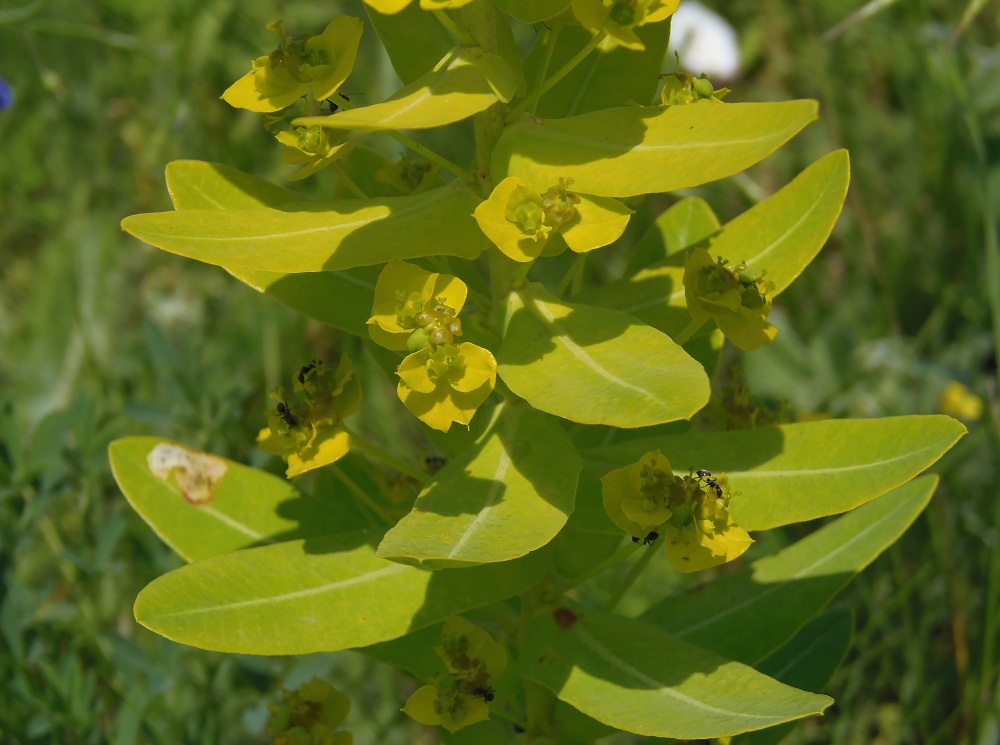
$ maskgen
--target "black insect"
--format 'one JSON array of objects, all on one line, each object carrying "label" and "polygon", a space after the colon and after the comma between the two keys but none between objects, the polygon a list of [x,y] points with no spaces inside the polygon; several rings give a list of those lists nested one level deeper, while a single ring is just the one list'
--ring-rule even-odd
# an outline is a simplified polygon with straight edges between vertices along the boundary
[{"label": "black insect", "polygon": [[495,696],[495,691],[489,686],[478,686],[472,689],[473,695],[481,697],[486,702],[490,702],[494,700]]},{"label": "black insect", "polygon": [[307,376],[312,370],[323,364],[318,360],[314,360],[301,368],[298,374],[298,379],[301,384],[304,384]]},{"label": "black insect", "polygon": [[[329,106],[330,114],[333,114],[340,109],[340,106],[334,101],[330,99],[326,99],[325,101]],[[347,95],[338,92],[341,98],[342,98],[349,103],[350,99]]]},{"label": "black insect", "polygon": [[704,481],[705,485],[712,489],[720,500],[723,496],[723,489],[711,472],[705,469],[701,469],[696,472],[697,476]]},{"label": "black insect", "polygon": [[425,468],[428,473],[432,475],[436,474],[439,471],[447,464],[447,460],[445,457],[438,455],[433,455],[425,457]]},{"label": "black insect", "polygon": [[276,411],[281,417],[290,427],[294,427],[298,426],[298,421],[284,401],[279,401],[276,407]]},{"label": "black insect", "polygon": [[633,543],[637,543],[641,540],[644,545],[650,545],[654,542],[659,538],[659,533],[655,531],[650,531],[644,538],[640,539],[639,537],[633,536],[631,539]]}]

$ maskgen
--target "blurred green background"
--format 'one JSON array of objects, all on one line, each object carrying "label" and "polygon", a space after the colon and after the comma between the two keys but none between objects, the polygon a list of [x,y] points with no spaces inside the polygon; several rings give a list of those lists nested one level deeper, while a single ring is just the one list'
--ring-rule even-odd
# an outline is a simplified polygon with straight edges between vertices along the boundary
[{"label": "blurred green background", "polygon": [[[250,743],[267,741],[260,732],[276,687],[319,673],[353,696],[350,726],[358,743],[434,742],[399,714],[404,681],[352,654],[291,659],[224,656],[181,647],[136,626],[130,608],[142,585],[180,563],[126,505],[110,477],[107,442],[128,434],[158,434],[255,465],[264,462],[253,446],[269,389],[336,342],[336,332],[305,321],[213,268],[158,252],[120,233],[118,222],[129,213],[169,209],[162,169],[173,158],[212,159],[279,181],[289,173],[257,117],[230,109],[217,96],[273,43],[263,24],[280,16],[288,28],[318,32],[335,12],[359,12],[357,2],[194,0],[0,0],[0,72],[16,96],[0,120],[0,743]],[[787,399],[800,410],[845,417],[940,412],[946,383],[959,381],[986,404],[980,416],[965,413],[971,432],[937,467],[943,483],[923,518],[835,602],[856,614],[853,650],[827,689],[837,702],[824,718],[799,725],[788,743],[1000,743],[1000,580],[996,340],[1000,324],[1000,5],[978,0],[718,0],[713,5],[740,31],[744,71],[729,101],[819,98],[823,119],[743,178],[695,190],[729,220],[835,146],[850,148],[853,174],[846,209],[826,249],[779,301],[772,318],[781,330],[776,343],[743,361],[750,389],[767,400]],[[348,93],[374,101],[392,89],[393,79],[369,32]],[[321,175],[297,186],[307,194],[321,193],[330,183]]]}]

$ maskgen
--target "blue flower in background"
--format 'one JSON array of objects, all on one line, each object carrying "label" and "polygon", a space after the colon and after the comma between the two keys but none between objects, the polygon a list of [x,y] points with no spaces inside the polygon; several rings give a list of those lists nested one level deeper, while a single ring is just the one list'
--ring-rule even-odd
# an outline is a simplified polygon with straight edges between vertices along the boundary
[{"label": "blue flower in background", "polygon": [[8,108],[13,104],[14,98],[14,94],[12,89],[8,83],[0,76],[0,112]]}]

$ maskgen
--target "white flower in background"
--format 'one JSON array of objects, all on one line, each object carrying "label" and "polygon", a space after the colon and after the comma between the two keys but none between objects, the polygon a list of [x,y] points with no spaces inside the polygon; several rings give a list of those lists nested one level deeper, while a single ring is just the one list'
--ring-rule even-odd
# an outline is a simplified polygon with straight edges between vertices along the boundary
[{"label": "white flower in background", "polygon": [[674,51],[680,54],[681,68],[696,75],[704,73],[714,80],[731,80],[739,74],[740,58],[737,35],[732,26],[722,17],[694,0],[684,0],[672,17],[669,51],[672,58]]}]

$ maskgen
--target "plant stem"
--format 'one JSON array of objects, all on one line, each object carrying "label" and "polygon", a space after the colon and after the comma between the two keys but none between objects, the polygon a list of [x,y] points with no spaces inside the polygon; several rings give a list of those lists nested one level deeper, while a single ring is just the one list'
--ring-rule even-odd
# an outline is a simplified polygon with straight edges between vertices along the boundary
[{"label": "plant stem", "polygon": [[359,199],[369,199],[368,195],[353,181],[343,168],[340,162],[333,163],[333,169],[337,176],[338,180],[342,180],[352,194]]},{"label": "plant stem", "polygon": [[635,562],[626,576],[623,582],[620,583],[612,596],[605,605],[605,610],[609,612],[613,611],[624,595],[635,582],[652,558],[657,552],[653,546],[649,546],[649,548],[639,560]]},{"label": "plant stem", "polygon": [[[544,42],[544,56],[534,84],[534,89],[540,89],[543,84],[549,70],[559,34],[563,26],[557,26],[552,29],[546,28]],[[530,107],[530,111],[533,115],[536,110],[539,98],[535,98]]]},{"label": "plant stem", "polygon": [[368,441],[357,433],[344,427],[351,436],[351,446],[357,448],[376,460],[412,478],[422,485],[427,483],[431,480],[431,476],[396,457]]},{"label": "plant stem", "polygon": [[547,92],[567,75],[587,57],[606,37],[606,33],[600,32],[594,36],[588,44],[539,87],[517,105],[511,109],[506,118],[508,124],[524,111],[531,107]]},{"label": "plant stem", "polygon": [[341,469],[335,464],[331,464],[330,469],[337,479],[341,481],[354,496],[357,500],[363,504],[381,520],[386,525],[392,525],[394,521],[387,511],[380,505],[376,502]]},{"label": "plant stem", "polygon": [[[435,164],[452,173],[460,179],[471,185],[476,183],[473,174],[432,150],[409,137],[395,130],[381,130],[381,132]],[[337,92],[328,97],[344,110],[350,110],[357,107],[352,104]]]},{"label": "plant stem", "polygon": [[626,559],[634,553],[641,547],[639,543],[628,542],[613,555],[603,561],[596,564],[584,573],[573,578],[563,585],[559,587],[555,591],[558,596],[566,593],[621,562]]},{"label": "plant stem", "polygon": [[693,320],[678,334],[672,339],[676,344],[681,345],[685,344],[701,327],[704,323],[704,320],[697,321]]},{"label": "plant stem", "polygon": [[578,279],[581,275],[586,262],[586,253],[576,255],[573,262],[565,275],[560,282],[556,289],[556,295],[562,297],[568,288],[572,285],[576,287],[578,283]]},{"label": "plant stem", "polygon": [[433,13],[441,25],[461,44],[465,46],[475,46],[475,41],[471,36],[458,26],[445,10],[434,10]]}]

